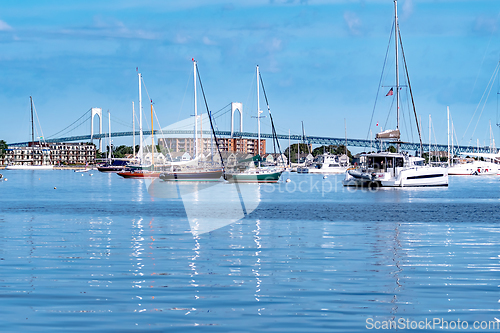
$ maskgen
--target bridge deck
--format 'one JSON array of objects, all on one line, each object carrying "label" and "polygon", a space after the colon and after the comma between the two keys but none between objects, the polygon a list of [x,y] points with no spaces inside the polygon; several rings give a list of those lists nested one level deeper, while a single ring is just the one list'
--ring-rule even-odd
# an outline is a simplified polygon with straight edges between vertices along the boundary
[{"label": "bridge deck", "polygon": [[[307,136],[304,141],[309,144],[330,145],[343,145],[347,143],[347,147],[361,147],[376,150],[380,150],[380,143],[374,140],[358,139],[353,139]],[[61,142],[90,141],[93,139],[102,139],[110,136],[107,132],[102,134],[87,135],[48,139],[44,142]],[[462,146],[455,146],[452,153],[457,154],[461,152],[466,153],[488,153],[493,150],[488,147]],[[193,130],[171,130],[165,131],[155,130],[154,135],[193,135]],[[401,143],[401,149],[407,151],[420,151],[420,143]],[[291,135],[277,134],[278,139],[283,140],[303,141],[302,135]],[[257,138],[259,134],[250,132],[234,132],[232,137]],[[448,151],[448,145],[437,144],[439,145],[432,144],[430,148],[434,151]],[[118,137],[133,136],[133,131],[127,132],[112,132],[110,137]],[[231,137],[231,131],[216,131],[216,135],[222,137]],[[28,142],[11,143],[9,146],[27,146]],[[272,138],[272,134],[261,133],[261,138]],[[428,152],[429,148],[429,144],[424,144],[423,147],[424,152]],[[151,135],[152,131],[143,131],[143,135]],[[203,134],[208,135],[213,134],[209,131],[203,131]],[[391,143],[384,143],[384,148],[390,144]],[[134,133],[139,137],[139,130]],[[498,152],[497,148],[492,151]]]}]

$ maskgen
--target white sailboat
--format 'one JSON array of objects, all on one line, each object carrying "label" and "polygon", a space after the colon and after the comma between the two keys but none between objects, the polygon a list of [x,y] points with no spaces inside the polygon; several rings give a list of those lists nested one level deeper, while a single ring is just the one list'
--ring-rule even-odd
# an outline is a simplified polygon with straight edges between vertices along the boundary
[{"label": "white sailboat", "polygon": [[[200,156],[203,156],[204,145],[202,135],[203,130],[200,130],[201,138],[198,138],[198,121],[200,121],[202,126],[202,115],[198,115],[197,104],[197,80],[198,74],[197,65],[197,61],[193,58],[194,94],[194,123],[193,152],[193,159],[186,162],[171,162],[171,167],[169,171],[162,172],[159,176],[162,181],[167,181],[206,182],[217,182],[222,180],[223,172],[223,168],[216,163],[211,165],[209,165],[201,160]],[[202,83],[200,79],[200,88]]]},{"label": "white sailboat", "polygon": [[[153,117],[153,102],[154,101],[150,100],[151,113],[151,148],[150,159],[145,158],[144,150],[143,137],[142,110],[142,77],[141,73],[138,73],[139,91],[139,123],[140,141],[140,145],[138,155],[138,165],[129,165],[123,170],[117,173],[120,176],[124,178],[158,178],[161,172],[161,171],[156,170],[155,163],[155,157],[154,130],[153,126],[154,122]],[[149,164],[145,164],[146,160]]]},{"label": "white sailboat", "polygon": [[[33,116],[34,110],[32,97],[30,95],[31,121],[31,142],[28,143],[28,152],[31,156],[21,159],[10,161],[8,165],[4,168],[7,170],[52,170],[53,166],[50,162],[50,149],[40,142],[35,142],[34,135],[34,118]],[[36,154],[39,158],[35,158]]]},{"label": "white sailboat", "polygon": [[[248,169],[241,172],[235,171],[231,172],[227,171],[224,175],[225,180],[230,182],[247,183],[274,183],[278,182],[284,170],[285,166],[280,167],[276,166],[266,167],[261,166],[259,160],[259,164],[257,167]],[[259,66],[256,66],[257,86],[257,111],[258,133],[258,148],[257,148],[259,159],[263,152],[261,150],[261,128],[260,119],[263,112],[260,108],[260,81],[261,79],[259,70]],[[272,118],[270,109],[268,105],[269,116],[272,124]]]},{"label": "white sailboat", "polygon": [[[371,153],[362,155],[360,167],[346,171],[343,186],[366,187],[399,187],[432,186],[448,186],[448,168],[424,166],[424,158],[408,156],[410,154],[399,152],[394,153],[386,152]],[[397,0],[394,0],[395,16],[395,44],[396,54],[395,58],[396,62],[396,84],[395,88],[396,92],[397,126],[396,130],[387,130],[376,135],[376,139],[383,140],[393,140],[399,149],[400,134],[399,125],[399,118],[400,102],[399,94],[400,90],[398,62],[398,47],[399,32],[397,8]]]}]

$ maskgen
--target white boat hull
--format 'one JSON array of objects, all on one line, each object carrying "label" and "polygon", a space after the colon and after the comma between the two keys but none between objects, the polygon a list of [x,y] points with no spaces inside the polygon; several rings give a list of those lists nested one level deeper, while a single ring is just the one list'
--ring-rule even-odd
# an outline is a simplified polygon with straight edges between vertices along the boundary
[{"label": "white boat hull", "polygon": [[485,162],[480,162],[476,161],[472,163],[458,164],[448,168],[448,174],[451,175],[497,175],[499,172],[498,166],[496,164]]},{"label": "white boat hull", "polygon": [[319,174],[341,174],[346,172],[347,171],[347,167],[339,167],[337,168],[325,168],[321,169],[315,168],[302,168],[297,170],[298,173],[302,173]]},{"label": "white boat hull", "polygon": [[376,173],[370,174],[358,172],[346,172],[346,176],[343,182],[343,186],[366,187],[416,187],[439,186],[448,186],[448,176],[447,169],[442,167],[416,167],[399,170],[394,177],[391,172]]},{"label": "white boat hull", "polygon": [[7,170],[51,170],[53,169],[53,165],[9,165],[4,168]]}]

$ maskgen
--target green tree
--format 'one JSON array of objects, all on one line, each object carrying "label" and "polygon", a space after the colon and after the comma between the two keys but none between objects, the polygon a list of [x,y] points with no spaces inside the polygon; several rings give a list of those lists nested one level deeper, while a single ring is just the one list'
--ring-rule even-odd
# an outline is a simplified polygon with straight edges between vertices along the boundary
[{"label": "green tree", "polygon": [[[346,153],[346,150],[344,145],[332,145],[324,146],[324,145],[314,149],[312,153],[314,157],[315,156],[320,155],[324,153],[330,153],[334,155],[341,155]],[[347,155],[351,161],[353,157],[351,152],[347,149]]]},{"label": "green tree", "polygon": [[[289,154],[289,150],[291,152],[290,157],[291,162],[293,163],[297,163],[298,159],[298,154],[297,150],[298,146],[297,144],[292,144],[291,146],[286,149],[284,153],[287,158],[288,158]],[[299,144],[300,153],[300,157],[306,157],[309,152],[310,146],[306,144],[302,143]]]},{"label": "green tree", "polygon": [[7,143],[5,142],[7,141],[1,140],[0,141],[0,155],[2,159],[5,156],[6,150],[8,147]]},{"label": "green tree", "polygon": [[133,150],[131,146],[128,146],[122,145],[118,147],[113,149],[113,156],[116,158],[123,158],[127,155],[129,154],[133,154]]},{"label": "green tree", "polygon": [[388,152],[392,153],[396,153],[397,151],[395,147],[391,145],[385,150]]}]

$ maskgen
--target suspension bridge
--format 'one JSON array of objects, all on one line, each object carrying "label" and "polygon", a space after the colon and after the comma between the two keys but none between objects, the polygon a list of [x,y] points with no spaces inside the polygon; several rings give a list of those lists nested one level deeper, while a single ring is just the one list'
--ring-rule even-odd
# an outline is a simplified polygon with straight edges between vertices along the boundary
[{"label": "suspension bridge", "polygon": [[[60,133],[72,126],[75,128],[80,126],[89,119],[83,119],[86,114],[91,112],[91,133],[87,135],[69,136],[53,138],[53,137],[44,139],[45,143],[62,142],[89,142],[93,140],[104,139],[110,137],[130,137],[134,135],[140,136],[140,131],[131,131],[104,133],[102,131],[102,110],[99,108],[92,108],[72,124],[58,133]],[[368,151],[379,151],[385,149],[390,145],[394,143],[365,139],[342,138],[283,134],[277,134],[278,139],[284,141],[289,141],[293,144],[298,142],[315,145],[345,145],[348,147],[356,147],[363,148]],[[231,107],[231,131],[226,131],[216,130],[214,134],[218,137],[249,138],[257,138],[259,133],[241,131],[234,131],[234,112],[240,112],[240,121],[242,118],[242,107],[241,103],[230,103]],[[498,149],[486,146],[470,146],[456,145],[451,148],[453,154],[457,155],[461,153],[497,153]],[[142,135],[149,136],[153,134],[160,137],[174,137],[177,135],[194,135],[194,130],[145,130]],[[424,152],[436,151],[448,152],[448,145],[440,144],[432,144],[424,143],[422,146]],[[400,150],[419,153],[421,147],[420,143],[408,142],[400,142]],[[100,133],[94,135],[94,117],[96,114],[99,118],[99,129]],[[30,142],[18,142],[7,144],[10,146],[27,146]],[[261,139],[272,139],[274,135],[267,133],[260,133]],[[212,131],[198,131],[207,136],[212,135]],[[218,117],[227,114],[228,110],[220,115],[220,112],[223,108],[212,115],[219,113]],[[242,120],[240,126],[240,130],[242,129]]]}]

